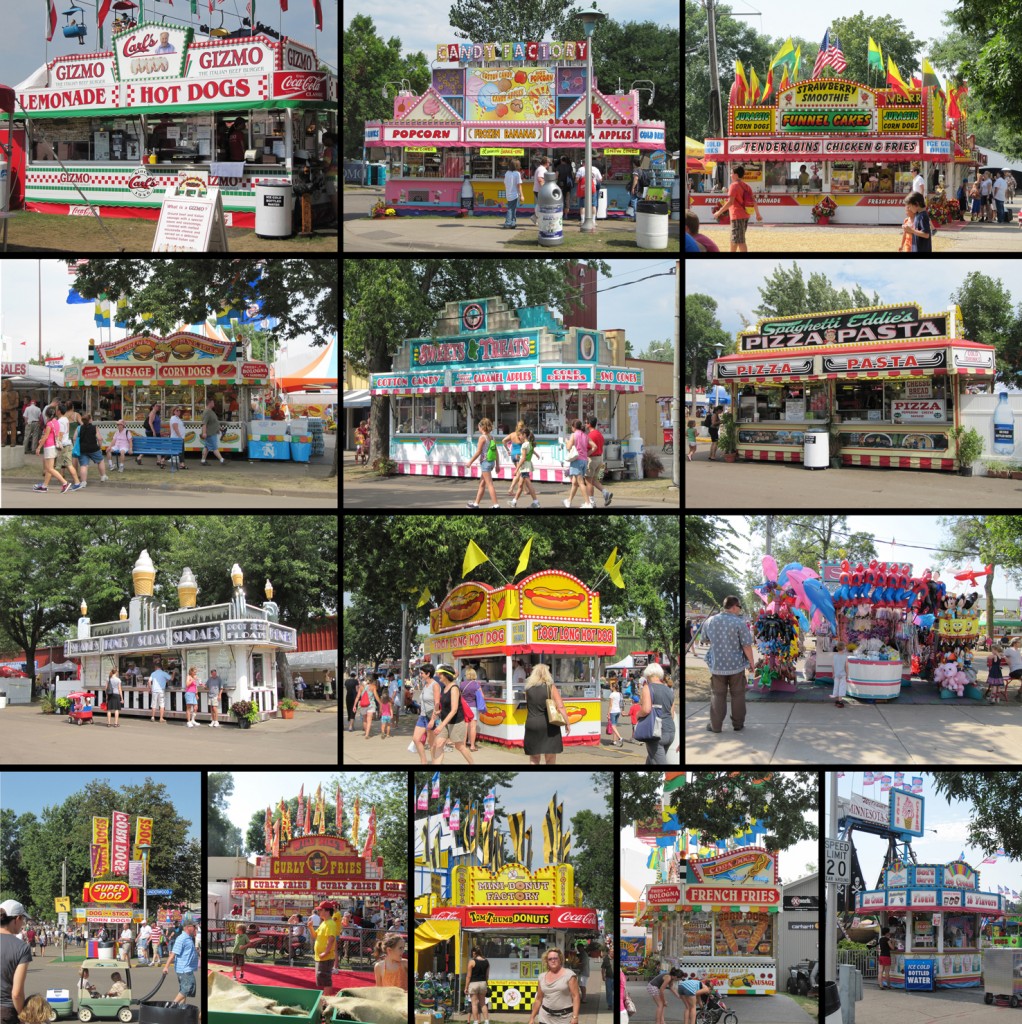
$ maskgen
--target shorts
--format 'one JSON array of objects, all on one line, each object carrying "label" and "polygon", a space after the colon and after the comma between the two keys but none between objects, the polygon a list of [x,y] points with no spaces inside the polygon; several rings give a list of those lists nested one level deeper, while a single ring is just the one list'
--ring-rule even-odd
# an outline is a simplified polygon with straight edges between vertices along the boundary
[{"label": "shorts", "polygon": [[392,716],[388,715],[381,715],[381,724],[388,724],[392,721]]},{"label": "shorts", "polygon": [[151,698],[150,707],[154,708],[158,706],[161,708],[166,708],[166,703],[165,692],[161,689],[154,688],[151,692]]},{"label": "shorts", "polygon": [[182,972],[177,974],[180,993],[186,997],[191,997],[195,995],[196,991],[194,972]]},{"label": "shorts", "polygon": [[495,465],[495,460],[480,460],[480,469],[481,473],[492,473]]},{"label": "shorts", "polygon": [[467,731],[465,721],[458,723],[452,723],[444,728],[435,730],[434,735],[438,738],[446,738],[456,743],[465,741]]},{"label": "shorts", "polygon": [[748,217],[735,218],[731,218],[731,242],[737,244],[744,244],[746,241],[746,231],[748,224]]},{"label": "shorts", "polygon": [[878,957],[878,963],[882,966],[890,966],[893,959],[889,956],[884,956],[882,955]]},{"label": "shorts", "polygon": [[591,456],[588,462],[585,474],[586,479],[594,482],[598,481],[602,478],[603,462],[601,456]]},{"label": "shorts", "polygon": [[610,713],[609,715],[610,721],[613,726],[617,726],[620,716],[620,712],[616,713]]},{"label": "shorts", "polygon": [[104,457],[102,451],[97,451],[90,453],[84,453],[79,456],[79,460],[81,464],[86,464],[91,463],[100,464],[104,461]]},{"label": "shorts", "polygon": [[419,715],[416,722],[416,727],[428,728],[429,720],[427,716],[423,715]]},{"label": "shorts", "polygon": [[575,476],[584,477],[586,469],[586,465],[588,460],[584,459],[571,460],[569,467],[569,476]]},{"label": "shorts", "polygon": [[188,692],[185,692],[185,701],[186,705],[197,705],[197,694]]},{"label": "shorts", "polygon": [[55,459],[57,450],[55,446],[48,446],[43,448],[43,459]]},{"label": "shorts", "polygon": [[129,449],[119,449],[111,447],[108,451],[108,453],[111,457],[119,455],[125,455],[129,454]]},{"label": "shorts", "polygon": [[69,467],[71,463],[71,456],[72,446],[65,446],[57,450],[55,461],[54,468],[58,470],[62,468]]},{"label": "shorts", "polygon": [[219,435],[217,432],[210,437],[205,438],[203,442],[206,449],[211,452],[218,451]]},{"label": "shorts", "polygon": [[475,996],[485,998],[488,993],[488,983],[485,981],[475,981],[468,984],[468,994],[471,996]]}]

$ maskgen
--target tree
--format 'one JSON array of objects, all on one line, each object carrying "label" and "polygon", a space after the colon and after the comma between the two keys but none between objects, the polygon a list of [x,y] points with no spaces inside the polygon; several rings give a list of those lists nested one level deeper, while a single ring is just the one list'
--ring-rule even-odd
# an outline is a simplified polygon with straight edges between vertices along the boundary
[{"label": "tree", "polygon": [[948,798],[971,803],[968,840],[971,845],[978,846],[987,856],[1002,846],[1008,860],[1022,860],[1022,772],[940,772],[930,773],[937,791]]}]

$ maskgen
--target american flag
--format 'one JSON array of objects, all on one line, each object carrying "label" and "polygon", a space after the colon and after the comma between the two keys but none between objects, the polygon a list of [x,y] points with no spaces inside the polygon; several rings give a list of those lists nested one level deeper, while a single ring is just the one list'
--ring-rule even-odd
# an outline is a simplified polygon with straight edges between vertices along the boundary
[{"label": "american flag", "polygon": [[828,28],[823,38],[814,66],[812,78],[819,77],[825,66],[830,65],[839,75],[846,69],[847,63],[840,48],[840,44],[836,35],[831,39]]}]

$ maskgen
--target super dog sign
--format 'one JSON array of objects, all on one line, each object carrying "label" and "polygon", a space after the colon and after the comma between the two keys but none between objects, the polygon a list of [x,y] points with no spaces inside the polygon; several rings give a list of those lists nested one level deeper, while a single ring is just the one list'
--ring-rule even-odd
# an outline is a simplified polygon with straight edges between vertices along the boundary
[{"label": "super dog sign", "polygon": [[135,901],[137,891],[123,882],[110,881],[85,883],[83,889],[83,901],[87,903],[127,903]]}]

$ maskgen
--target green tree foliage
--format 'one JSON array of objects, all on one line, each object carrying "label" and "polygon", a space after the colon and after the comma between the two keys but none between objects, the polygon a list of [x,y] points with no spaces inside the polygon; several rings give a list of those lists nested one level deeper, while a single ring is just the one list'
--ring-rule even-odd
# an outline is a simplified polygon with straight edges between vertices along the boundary
[{"label": "green tree foliage", "polygon": [[[61,862],[67,862],[67,892],[75,906],[80,904],[83,884],[91,880],[90,851],[93,816],[110,817],[112,810],[153,818],[153,840],[148,869],[149,887],[172,889],[172,897],[149,897],[148,905],[150,913],[161,906],[201,900],[201,845],[198,838],[187,839],[189,824],[197,833],[198,825],[180,817],[165,786],[147,778],[138,784],[113,788],[106,779],[94,779],[59,804],[43,807],[40,815],[26,814],[16,820],[14,835],[8,835],[5,821],[3,877],[5,882],[4,898],[16,898],[26,904],[31,915],[48,921],[55,918],[53,898],[61,894]],[[199,786],[198,774],[187,776],[183,785]],[[26,887],[19,892],[8,889],[15,881]],[[107,874],[98,880],[126,880],[122,877]]]},{"label": "green tree foliage", "polygon": [[942,772],[930,773],[938,792],[947,798],[968,802],[971,806],[970,811],[968,841],[988,855],[1000,847],[1004,848],[1007,859],[1015,861],[1022,860],[1022,772]]}]

